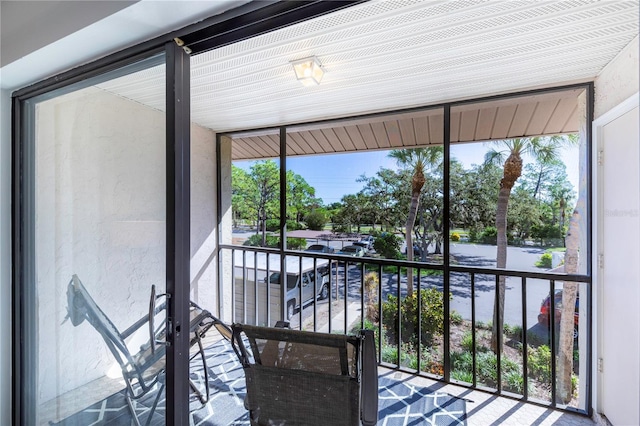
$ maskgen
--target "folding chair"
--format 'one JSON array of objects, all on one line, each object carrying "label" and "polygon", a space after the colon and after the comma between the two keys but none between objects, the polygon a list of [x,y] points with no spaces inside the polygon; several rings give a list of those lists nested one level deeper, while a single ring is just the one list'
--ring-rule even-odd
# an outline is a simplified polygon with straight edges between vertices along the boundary
[{"label": "folding chair", "polygon": [[249,410],[251,425],[292,425],[301,426],[330,425],[376,425],[378,413],[378,386],[377,367],[373,330],[362,330],[359,336],[307,332],[282,328],[272,328],[233,324],[232,345],[244,368],[247,392],[244,406]]},{"label": "folding chair", "polygon": [[[166,335],[164,321],[156,328],[155,317],[166,310],[166,303],[156,307],[156,300],[167,295],[155,295],[155,285],[152,288],[148,315],[144,316],[121,333],[89,294],[77,275],[73,275],[67,289],[67,317],[74,326],[78,326],[86,319],[102,337],[110,351],[119,364],[126,385],[125,398],[136,425],[141,426],[133,401],[146,396],[158,385],[160,385],[148,415],[146,425],[150,423],[164,389],[166,345],[162,341]],[[202,340],[211,327],[215,327],[224,338],[230,340],[232,335],[230,327],[191,301],[190,310],[190,345],[193,349],[189,359],[200,357],[204,372],[204,389],[200,388],[189,378],[190,386],[202,405],[207,404],[209,397],[209,386],[206,361]],[[149,341],[141,345],[137,353],[132,353],[125,341],[145,325],[148,327]]]}]

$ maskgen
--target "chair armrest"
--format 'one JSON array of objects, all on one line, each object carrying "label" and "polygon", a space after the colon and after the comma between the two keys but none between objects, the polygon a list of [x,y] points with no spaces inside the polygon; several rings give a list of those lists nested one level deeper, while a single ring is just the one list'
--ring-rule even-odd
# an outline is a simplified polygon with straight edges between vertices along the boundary
[{"label": "chair armrest", "polygon": [[362,364],[361,377],[361,418],[363,426],[372,426],[377,424],[378,418],[378,376],[374,332],[371,330],[362,330],[361,333],[363,337],[361,348],[361,360]]}]

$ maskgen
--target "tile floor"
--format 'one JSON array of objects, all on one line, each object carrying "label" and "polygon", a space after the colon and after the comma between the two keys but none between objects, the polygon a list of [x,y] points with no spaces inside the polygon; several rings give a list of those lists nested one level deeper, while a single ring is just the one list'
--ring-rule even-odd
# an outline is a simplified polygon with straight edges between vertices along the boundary
[{"label": "tile floor", "polygon": [[541,426],[550,425],[585,426],[598,424],[591,419],[581,415],[551,409],[532,404],[528,404],[508,398],[496,396],[485,392],[440,382],[421,377],[417,377],[410,374],[395,371],[380,367],[379,374],[401,379],[405,379],[418,385],[432,387],[440,392],[445,392],[454,396],[466,398],[467,426],[496,426],[500,425],[509,426]]}]

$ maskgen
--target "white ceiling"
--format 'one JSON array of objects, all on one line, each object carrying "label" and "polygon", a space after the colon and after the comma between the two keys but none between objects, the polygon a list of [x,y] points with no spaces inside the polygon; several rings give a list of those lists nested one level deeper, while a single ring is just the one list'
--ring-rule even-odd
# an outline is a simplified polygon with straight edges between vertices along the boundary
[{"label": "white ceiling", "polygon": [[[591,81],[638,33],[639,4],[637,0],[619,1],[437,1],[388,0],[367,2],[338,12],[192,57],[192,121],[216,131],[230,131],[296,123],[425,105],[569,83]],[[158,68],[103,84],[103,88],[158,109],[164,109],[163,69]],[[305,87],[295,80],[289,61],[316,55],[327,70],[320,86]]]}]

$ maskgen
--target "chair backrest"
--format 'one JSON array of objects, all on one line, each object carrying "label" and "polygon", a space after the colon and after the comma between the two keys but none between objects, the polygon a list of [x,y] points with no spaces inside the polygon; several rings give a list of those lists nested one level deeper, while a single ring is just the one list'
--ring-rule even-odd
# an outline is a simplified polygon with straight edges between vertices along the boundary
[{"label": "chair backrest", "polygon": [[[359,336],[307,332],[280,328],[273,328],[234,324],[232,344],[245,370],[247,386],[247,397],[245,404],[250,411],[251,421],[255,425],[280,424],[311,425],[374,425],[377,421],[377,363],[375,359],[373,332],[365,331]],[[245,346],[245,341],[249,343],[250,351]]]},{"label": "chair backrest", "polygon": [[[78,277],[74,273],[67,289],[67,314],[73,325],[78,326],[86,319],[102,337],[111,352],[121,367],[124,378],[127,382],[127,386],[131,386],[135,382],[141,385],[144,390],[153,385],[158,378],[159,371],[155,371],[150,375],[146,375],[150,366],[160,360],[164,354],[164,350],[152,354],[148,344],[144,345],[138,354],[131,354],[124,339],[130,334],[122,334],[90,295]],[[146,316],[129,329],[136,329],[148,320]],[[125,333],[130,333],[128,329]]]},{"label": "chair backrest", "polygon": [[129,352],[123,337],[117,328],[101,309],[90,295],[76,274],[74,274],[67,288],[67,309],[68,315],[73,325],[77,326],[86,319],[103,337],[107,341],[114,345],[121,353],[128,354]]}]

